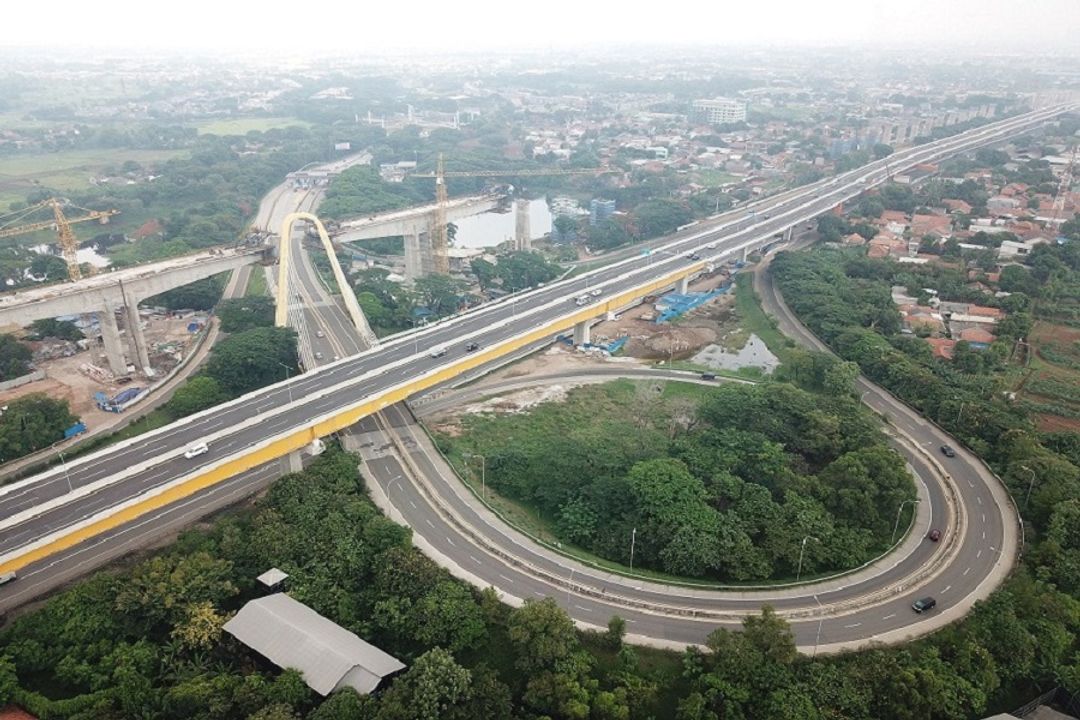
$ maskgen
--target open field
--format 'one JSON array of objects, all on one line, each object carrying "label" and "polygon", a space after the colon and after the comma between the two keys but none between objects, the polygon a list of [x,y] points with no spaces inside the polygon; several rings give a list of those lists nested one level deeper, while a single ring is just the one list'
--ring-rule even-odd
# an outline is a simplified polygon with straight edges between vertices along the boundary
[{"label": "open field", "polygon": [[271,117],[267,118],[243,118],[215,120],[196,125],[199,135],[212,134],[224,136],[231,135],[244,135],[252,130],[261,131],[292,126],[310,127],[310,123],[292,117]]},{"label": "open field", "polygon": [[1029,337],[1032,349],[1031,372],[1018,396],[1035,414],[1039,429],[1045,431],[1080,431],[1080,330],[1065,326],[1040,321],[1036,323]]},{"label": "open field", "polygon": [[93,149],[0,157],[0,210],[6,210],[12,201],[24,201],[26,194],[35,189],[39,184],[62,191],[75,191],[90,187],[90,176],[109,166],[119,166],[129,160],[144,164],[162,162],[182,155],[185,151],[173,150],[149,150]]}]

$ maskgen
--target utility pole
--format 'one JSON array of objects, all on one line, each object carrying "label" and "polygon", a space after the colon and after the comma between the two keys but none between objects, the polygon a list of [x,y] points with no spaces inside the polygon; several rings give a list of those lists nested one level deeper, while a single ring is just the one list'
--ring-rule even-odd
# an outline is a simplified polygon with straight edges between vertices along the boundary
[{"label": "utility pole", "polygon": [[802,539],[798,563],[797,576],[797,583],[800,579],[804,553],[807,541],[812,539],[816,541],[821,542],[816,537],[808,535]]},{"label": "utility pole", "polygon": [[636,534],[636,526],[632,531],[631,547],[630,552],[630,561],[629,566],[631,573],[633,569],[634,550],[635,548]]}]

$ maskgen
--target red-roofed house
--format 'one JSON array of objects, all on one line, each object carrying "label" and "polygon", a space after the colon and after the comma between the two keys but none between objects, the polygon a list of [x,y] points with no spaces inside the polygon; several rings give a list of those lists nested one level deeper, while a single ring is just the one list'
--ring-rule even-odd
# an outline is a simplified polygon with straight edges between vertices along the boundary
[{"label": "red-roofed house", "polygon": [[937,358],[949,360],[953,359],[955,346],[958,341],[945,338],[926,338],[926,342],[931,346],[933,356]]},{"label": "red-roofed house", "polygon": [[957,199],[945,199],[941,203],[945,206],[952,212],[965,214],[966,215],[972,213],[972,206],[964,201]]},{"label": "red-roofed house", "polygon": [[902,224],[906,224],[908,220],[906,213],[901,211],[885,210],[879,218],[882,223],[887,224],[891,222],[894,222]]},{"label": "red-roofed house", "polygon": [[981,328],[968,328],[962,331],[959,338],[970,343],[976,343],[988,345],[992,343],[996,340],[996,336],[989,332]]},{"label": "red-roofed house", "polygon": [[920,238],[928,234],[933,234],[941,237],[945,237],[949,235],[951,231],[951,225],[952,219],[946,215],[917,215],[912,216],[911,225],[911,229],[913,237]]},{"label": "red-roofed house", "polygon": [[972,304],[968,306],[967,314],[972,316],[987,317],[991,317],[997,319],[1003,318],[1005,314],[1001,309],[997,308],[988,307]]}]

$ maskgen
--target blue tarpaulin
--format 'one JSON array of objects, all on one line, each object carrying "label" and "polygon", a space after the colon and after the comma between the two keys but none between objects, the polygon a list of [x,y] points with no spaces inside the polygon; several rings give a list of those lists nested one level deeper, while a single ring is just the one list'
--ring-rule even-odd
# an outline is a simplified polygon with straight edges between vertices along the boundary
[{"label": "blue tarpaulin", "polygon": [[730,287],[730,282],[711,292],[705,293],[690,293],[686,294],[672,293],[662,296],[655,304],[659,313],[656,322],[661,323],[667,322],[701,305],[726,292]]}]

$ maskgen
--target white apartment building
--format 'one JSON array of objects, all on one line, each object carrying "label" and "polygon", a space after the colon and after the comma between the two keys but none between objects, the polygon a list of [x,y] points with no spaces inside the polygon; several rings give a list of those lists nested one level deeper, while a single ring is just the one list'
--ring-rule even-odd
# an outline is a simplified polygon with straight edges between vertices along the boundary
[{"label": "white apartment building", "polygon": [[742,122],[746,120],[747,106],[745,102],[727,98],[694,100],[693,111],[697,119],[712,124],[724,124]]}]

